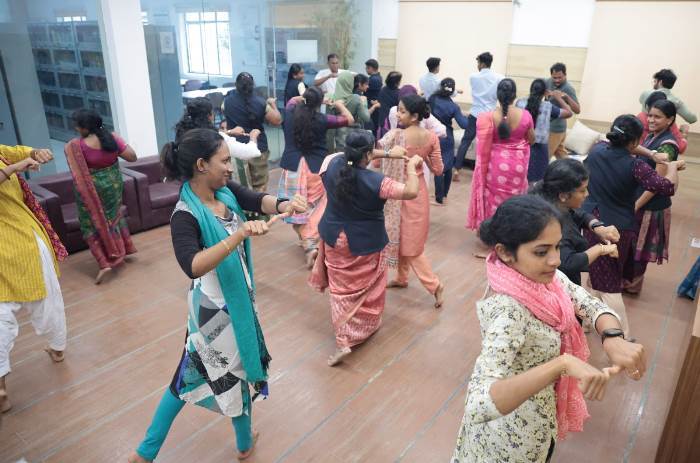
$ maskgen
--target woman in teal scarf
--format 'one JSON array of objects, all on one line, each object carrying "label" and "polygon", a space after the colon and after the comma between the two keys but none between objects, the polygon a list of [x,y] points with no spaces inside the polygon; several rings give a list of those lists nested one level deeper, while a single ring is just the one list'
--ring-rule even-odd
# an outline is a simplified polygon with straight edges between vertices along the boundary
[{"label": "woman in teal scarf", "polygon": [[144,439],[128,462],[135,463],[154,461],[173,421],[186,402],[194,403],[231,418],[235,430],[239,460],[246,459],[252,452],[258,435],[251,428],[252,403],[258,395],[267,396],[267,375],[270,358],[257,316],[252,260],[249,237],[265,235],[278,215],[268,221],[246,221],[243,209],[268,215],[304,212],[306,207],[302,198],[282,199],[263,193],[255,192],[230,181],[233,171],[232,158],[227,145],[216,131],[209,129],[193,129],[185,134],[179,142],[166,144],[161,153],[163,163],[169,177],[184,180],[179,201],[171,218],[171,232],[176,257],[184,272],[193,280],[188,295],[189,306],[186,344],[169,389],[165,391]]}]

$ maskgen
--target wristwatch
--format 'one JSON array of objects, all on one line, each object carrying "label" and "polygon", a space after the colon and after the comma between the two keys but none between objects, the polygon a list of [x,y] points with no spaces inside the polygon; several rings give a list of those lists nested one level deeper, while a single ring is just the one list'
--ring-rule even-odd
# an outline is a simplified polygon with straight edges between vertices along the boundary
[{"label": "wristwatch", "polygon": [[591,225],[590,228],[591,230],[595,230],[595,228],[600,227],[602,227],[606,225],[601,221],[597,221]]},{"label": "wristwatch", "polygon": [[275,209],[277,213],[281,213],[279,209],[279,206],[281,203],[289,201],[289,199],[287,198],[280,198],[278,197],[276,201],[276,204]]},{"label": "wristwatch", "polygon": [[604,343],[605,340],[609,338],[616,337],[620,337],[625,340],[624,332],[623,330],[616,328],[605,329],[601,334],[601,343]]}]

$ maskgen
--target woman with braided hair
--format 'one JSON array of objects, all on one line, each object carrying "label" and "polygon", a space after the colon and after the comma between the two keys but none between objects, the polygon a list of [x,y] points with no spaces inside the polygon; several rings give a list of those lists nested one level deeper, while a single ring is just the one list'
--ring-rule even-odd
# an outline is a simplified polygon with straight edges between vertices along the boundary
[{"label": "woman with braided hair", "polygon": [[[470,202],[467,218],[467,228],[477,231],[482,222],[493,215],[500,204],[512,196],[526,193],[528,188],[527,175],[531,144],[535,141],[535,137],[533,120],[529,112],[513,105],[516,95],[516,86],[514,80],[506,78],[500,81],[497,88],[497,98],[500,108],[480,114],[477,120],[477,142],[476,163],[472,181]],[[475,257],[486,258],[485,250],[481,249],[474,253]]]}]

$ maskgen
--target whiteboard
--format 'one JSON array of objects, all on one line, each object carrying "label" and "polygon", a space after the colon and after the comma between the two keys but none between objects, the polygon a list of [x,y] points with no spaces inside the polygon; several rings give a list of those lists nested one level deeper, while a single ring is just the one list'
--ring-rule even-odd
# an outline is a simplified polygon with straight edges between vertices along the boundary
[{"label": "whiteboard", "polygon": [[318,59],[318,45],[317,40],[287,40],[287,63],[315,63]]}]

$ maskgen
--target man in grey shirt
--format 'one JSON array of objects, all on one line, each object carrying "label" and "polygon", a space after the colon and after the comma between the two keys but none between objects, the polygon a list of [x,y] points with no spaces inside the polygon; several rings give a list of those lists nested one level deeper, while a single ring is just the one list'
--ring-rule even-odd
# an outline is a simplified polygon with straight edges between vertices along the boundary
[{"label": "man in grey shirt", "polygon": [[[575,89],[567,82],[566,67],[564,63],[556,63],[550,67],[550,78],[546,80],[547,89],[550,95],[557,93],[570,107],[574,114],[580,114],[580,106],[577,98]],[[549,156],[554,156],[559,159],[569,156],[564,146],[566,135],[567,124],[565,119],[555,119],[550,122],[550,131],[548,148]],[[559,107],[554,98],[548,100],[555,106]]]},{"label": "man in grey shirt", "polygon": [[677,77],[671,69],[662,69],[653,75],[653,90],[646,91],[641,94],[639,100],[642,105],[642,110],[647,111],[645,106],[647,98],[655,91],[660,91],[666,94],[668,100],[674,103],[676,107],[678,115],[685,119],[690,124],[695,123],[698,119],[697,115],[690,110],[681,99],[671,93],[671,89],[674,87]]}]

